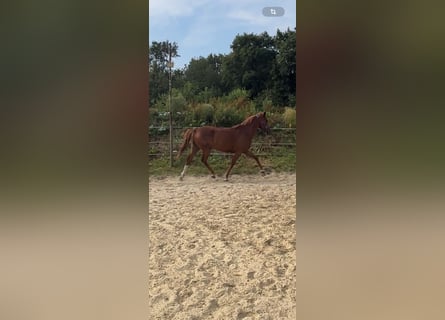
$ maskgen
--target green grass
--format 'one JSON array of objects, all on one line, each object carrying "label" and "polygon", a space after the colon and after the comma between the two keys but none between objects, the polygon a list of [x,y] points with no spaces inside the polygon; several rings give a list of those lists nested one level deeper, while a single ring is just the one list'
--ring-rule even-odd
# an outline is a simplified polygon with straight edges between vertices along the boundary
[{"label": "green grass", "polygon": [[[259,156],[259,159],[263,167],[270,169],[276,172],[295,172],[296,153],[294,149],[287,149],[283,148],[273,153],[273,155],[263,156]],[[185,154],[178,160],[174,159],[173,167],[170,167],[169,157],[150,159],[149,162],[149,174],[154,176],[165,175],[179,175],[183,168],[187,155]],[[259,168],[254,160],[246,157],[245,155],[241,155],[236,164],[232,170],[231,174],[256,174],[259,172]],[[211,155],[208,160],[209,165],[213,168],[217,176],[222,176],[229,167],[231,156]],[[199,152],[194,158],[192,163],[187,172],[188,175],[207,175],[209,174],[207,169],[201,161],[201,155]]]}]

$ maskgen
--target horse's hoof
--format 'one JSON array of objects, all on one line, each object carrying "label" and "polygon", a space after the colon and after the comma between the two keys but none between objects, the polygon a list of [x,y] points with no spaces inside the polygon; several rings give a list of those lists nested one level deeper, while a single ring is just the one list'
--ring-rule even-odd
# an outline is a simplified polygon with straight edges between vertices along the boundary
[{"label": "horse's hoof", "polygon": [[261,170],[260,173],[262,176],[265,176],[266,174],[265,170]]},{"label": "horse's hoof", "polygon": [[215,175],[212,175],[211,178],[215,179],[216,178]]},{"label": "horse's hoof", "polygon": [[179,178],[180,181],[183,181],[183,177],[181,175]]}]

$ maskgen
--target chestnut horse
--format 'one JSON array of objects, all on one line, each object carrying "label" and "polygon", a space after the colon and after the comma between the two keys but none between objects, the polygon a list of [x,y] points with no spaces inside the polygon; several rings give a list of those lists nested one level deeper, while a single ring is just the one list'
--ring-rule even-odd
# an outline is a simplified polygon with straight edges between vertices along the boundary
[{"label": "chestnut horse", "polygon": [[225,179],[227,182],[230,172],[238,159],[242,153],[255,160],[260,168],[261,172],[264,173],[263,168],[257,156],[252,153],[249,149],[253,138],[259,128],[267,133],[271,133],[267,121],[266,116],[266,112],[262,112],[249,117],[241,123],[230,128],[207,126],[189,129],[184,133],[184,140],[180,148],[177,158],[179,158],[188,145],[192,144],[192,149],[186,160],[186,162],[179,179],[182,180],[188,167],[191,163],[196,153],[202,149],[202,155],[201,160],[207,168],[211,174],[212,178],[216,178],[213,170],[208,164],[207,160],[212,149],[228,153],[233,153],[231,163],[225,174]]}]

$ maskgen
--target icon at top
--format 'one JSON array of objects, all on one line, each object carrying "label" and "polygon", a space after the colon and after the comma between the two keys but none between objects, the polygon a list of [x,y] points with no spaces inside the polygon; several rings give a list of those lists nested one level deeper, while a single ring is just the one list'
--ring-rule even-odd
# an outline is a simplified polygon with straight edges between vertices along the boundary
[{"label": "icon at top", "polygon": [[284,8],[280,7],[264,7],[262,11],[263,15],[267,17],[278,17],[283,16],[285,12]]}]

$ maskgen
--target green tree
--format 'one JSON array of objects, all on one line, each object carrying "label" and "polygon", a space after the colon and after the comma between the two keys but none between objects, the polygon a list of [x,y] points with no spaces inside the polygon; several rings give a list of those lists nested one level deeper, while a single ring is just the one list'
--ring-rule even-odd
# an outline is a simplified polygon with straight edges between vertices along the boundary
[{"label": "green tree", "polygon": [[237,88],[242,88],[248,90],[251,98],[258,96],[263,90],[268,89],[271,85],[271,72],[276,54],[273,38],[265,32],[259,35],[249,34],[237,35],[234,40],[231,46],[232,52],[224,58],[223,63],[222,73],[224,84],[229,91]]},{"label": "green tree", "polygon": [[[207,93],[203,96],[208,99],[210,93],[211,96],[220,96],[223,92],[221,70],[223,55],[216,55],[210,54],[207,58],[201,57],[192,59],[184,72],[184,80],[189,83],[187,89],[191,93],[192,91],[195,97],[199,95],[199,93],[204,91]],[[208,101],[199,101],[203,103]]]},{"label": "green tree", "polygon": [[154,104],[159,97],[163,94],[168,93],[168,71],[169,73],[168,65],[170,53],[172,58],[179,57],[178,50],[178,46],[176,42],[172,43],[168,41],[169,40],[160,42],[153,41],[149,49],[149,87],[150,103]]},{"label": "green tree", "polygon": [[272,78],[273,82],[272,95],[273,102],[277,105],[284,106],[294,106],[296,91],[296,31],[292,31],[288,28],[284,33],[279,30],[274,38],[274,44],[277,52],[272,71]]}]

